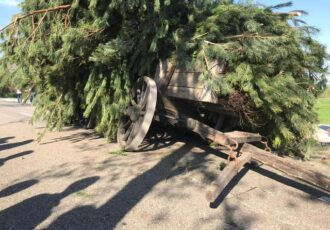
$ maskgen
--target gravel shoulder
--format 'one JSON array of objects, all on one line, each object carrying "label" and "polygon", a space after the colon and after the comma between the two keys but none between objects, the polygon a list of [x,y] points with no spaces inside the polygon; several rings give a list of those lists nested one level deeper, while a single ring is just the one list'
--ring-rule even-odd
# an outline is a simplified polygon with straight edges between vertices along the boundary
[{"label": "gravel shoulder", "polygon": [[[149,136],[142,151],[131,153],[122,153],[116,143],[109,143],[90,130],[69,127],[60,132],[47,133],[40,143],[34,141],[38,133],[42,131],[43,124],[31,126],[28,122],[33,111],[33,107],[18,105],[15,101],[0,100],[0,229],[145,229],[328,229],[330,225],[330,202],[325,201],[330,195],[302,183],[293,180],[278,172],[266,167],[255,170],[243,169],[219,197],[216,203],[211,206],[205,201],[205,188],[219,172],[218,167],[223,160],[220,153],[212,149],[196,136],[168,129],[163,132],[153,131]],[[307,167],[330,175],[330,149],[326,146],[320,148],[310,162],[299,162]]]}]

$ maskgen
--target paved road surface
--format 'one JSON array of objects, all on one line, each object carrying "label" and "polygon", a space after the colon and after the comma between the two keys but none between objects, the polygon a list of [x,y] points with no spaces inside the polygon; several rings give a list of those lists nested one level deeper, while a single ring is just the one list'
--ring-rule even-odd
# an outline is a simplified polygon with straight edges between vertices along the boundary
[{"label": "paved road surface", "polygon": [[[90,131],[81,129],[69,128],[57,133],[48,133],[40,143],[33,141],[42,129],[42,124],[33,127],[27,123],[33,111],[33,107],[19,105],[12,101],[0,100],[0,230],[13,229],[21,230],[28,229],[201,229],[330,229],[330,203],[323,201],[330,195],[298,182],[268,168],[261,168],[255,171],[244,169],[211,206],[205,202],[205,188],[218,172],[218,166],[223,160],[220,154],[210,148],[197,137],[170,130],[165,133],[153,131],[141,152],[120,154],[117,144],[107,142]],[[301,163],[329,174],[329,152],[325,151],[311,162]]]}]

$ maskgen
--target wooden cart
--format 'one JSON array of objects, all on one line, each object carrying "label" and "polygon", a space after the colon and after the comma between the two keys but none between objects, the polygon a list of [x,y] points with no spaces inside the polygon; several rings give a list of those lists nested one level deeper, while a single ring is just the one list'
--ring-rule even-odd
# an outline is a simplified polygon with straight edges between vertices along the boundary
[{"label": "wooden cart", "polygon": [[[222,132],[220,131],[224,121],[224,116],[238,116],[234,112],[226,109],[219,103],[221,99],[214,94],[208,85],[203,84],[200,78],[201,72],[181,70],[167,61],[161,61],[158,66],[154,77],[143,77],[139,78],[132,90],[132,100],[125,113],[120,124],[117,135],[118,143],[127,151],[136,151],[139,147],[146,135],[153,119],[164,121],[174,126],[183,127],[198,134],[203,138],[223,146],[227,147],[228,161],[229,162],[225,168],[207,190],[206,198],[210,202],[214,201],[216,198],[235,175],[239,172],[244,165],[252,160],[259,163],[268,165],[298,179],[302,180],[327,191],[330,191],[330,179],[324,175],[304,169],[295,164],[289,163],[285,160],[269,152],[260,134],[237,131],[229,132]],[[209,64],[209,71],[215,77],[225,77],[225,69],[226,63],[221,61],[217,61]],[[214,123],[210,123],[204,119],[202,115],[208,112],[217,115]],[[268,151],[253,146],[248,142],[263,142]]]}]

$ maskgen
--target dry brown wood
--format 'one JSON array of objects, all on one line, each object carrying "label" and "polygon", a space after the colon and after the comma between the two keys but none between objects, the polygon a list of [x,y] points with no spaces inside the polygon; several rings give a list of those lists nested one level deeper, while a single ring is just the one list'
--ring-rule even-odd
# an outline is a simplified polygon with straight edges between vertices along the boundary
[{"label": "dry brown wood", "polygon": [[244,154],[247,153],[252,153],[252,159],[266,165],[278,170],[292,177],[296,178],[313,185],[323,189],[330,192],[330,178],[327,176],[320,173],[314,172],[304,168],[296,163],[289,162],[283,158],[281,158],[268,152],[258,148],[252,145],[245,143],[242,147],[240,152]]},{"label": "dry brown wood", "polygon": [[167,60],[160,60],[159,64],[158,64],[154,78],[160,93],[164,92],[166,89],[170,81],[174,71],[175,71],[175,65],[174,65]]},{"label": "dry brown wood", "polygon": [[239,114],[236,112],[225,107],[224,105],[226,105],[227,101],[224,99],[218,98],[218,100],[217,104],[211,103],[205,102],[207,103],[203,103],[204,108],[209,111],[234,117],[239,117]]},{"label": "dry brown wood", "polygon": [[203,90],[202,88],[196,89],[192,88],[182,87],[169,86],[165,89],[167,90],[164,92],[166,96],[168,96],[176,98],[191,100],[196,101],[200,101],[201,96],[203,92]]},{"label": "dry brown wood", "polygon": [[262,138],[260,134],[256,133],[252,133],[239,131],[231,131],[233,132],[228,132],[224,133],[226,136],[237,141],[238,143],[255,142],[261,141]]},{"label": "dry brown wood", "polygon": [[32,40],[33,42],[36,32],[39,28],[47,14],[47,13],[46,11],[40,20],[37,25],[37,27],[35,27],[33,31],[30,35],[26,40],[29,40],[32,36]]},{"label": "dry brown wood", "polygon": [[173,74],[169,83],[168,86],[179,87],[185,87],[189,88],[202,89],[203,87],[203,86],[199,78],[201,73],[199,72],[179,72],[175,71]]},{"label": "dry brown wood", "polygon": [[13,21],[8,24],[4,27],[0,29],[0,33],[1,33],[7,29],[9,27],[16,24],[17,23],[21,20],[31,16],[33,16],[37,14],[47,13],[53,11],[61,10],[71,8],[71,5],[67,4],[69,5],[63,5],[50,8],[37,10],[21,16],[15,17]]},{"label": "dry brown wood", "polygon": [[207,139],[218,144],[226,146],[231,145],[236,145],[237,143],[235,140],[228,137],[223,133],[219,131],[214,129],[207,125],[195,119],[183,116],[180,116],[179,121],[181,126],[182,126],[190,130],[195,133],[199,134],[202,138]]},{"label": "dry brown wood", "polygon": [[168,86],[164,92],[165,95],[171,97],[181,99],[191,100],[192,101],[205,102],[217,104],[218,103],[218,99],[208,87],[198,88],[179,87],[173,86]]},{"label": "dry brown wood", "polygon": [[208,202],[214,202],[219,195],[220,195],[223,190],[237,173],[239,172],[246,163],[250,162],[251,158],[251,153],[247,152],[248,153],[244,153],[234,161],[230,161],[224,169],[219,175],[216,180],[212,182],[210,186],[208,188],[206,194],[206,198]]}]

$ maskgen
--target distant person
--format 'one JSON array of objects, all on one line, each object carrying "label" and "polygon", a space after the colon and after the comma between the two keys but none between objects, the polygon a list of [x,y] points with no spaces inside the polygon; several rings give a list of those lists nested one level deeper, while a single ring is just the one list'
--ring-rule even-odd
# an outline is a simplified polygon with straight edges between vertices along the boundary
[{"label": "distant person", "polygon": [[33,88],[30,88],[29,91],[30,96],[29,99],[31,104],[32,104],[35,97],[35,93],[36,94]]},{"label": "distant person", "polygon": [[16,94],[18,102],[18,103],[22,103],[22,91],[19,89],[16,90]]}]

